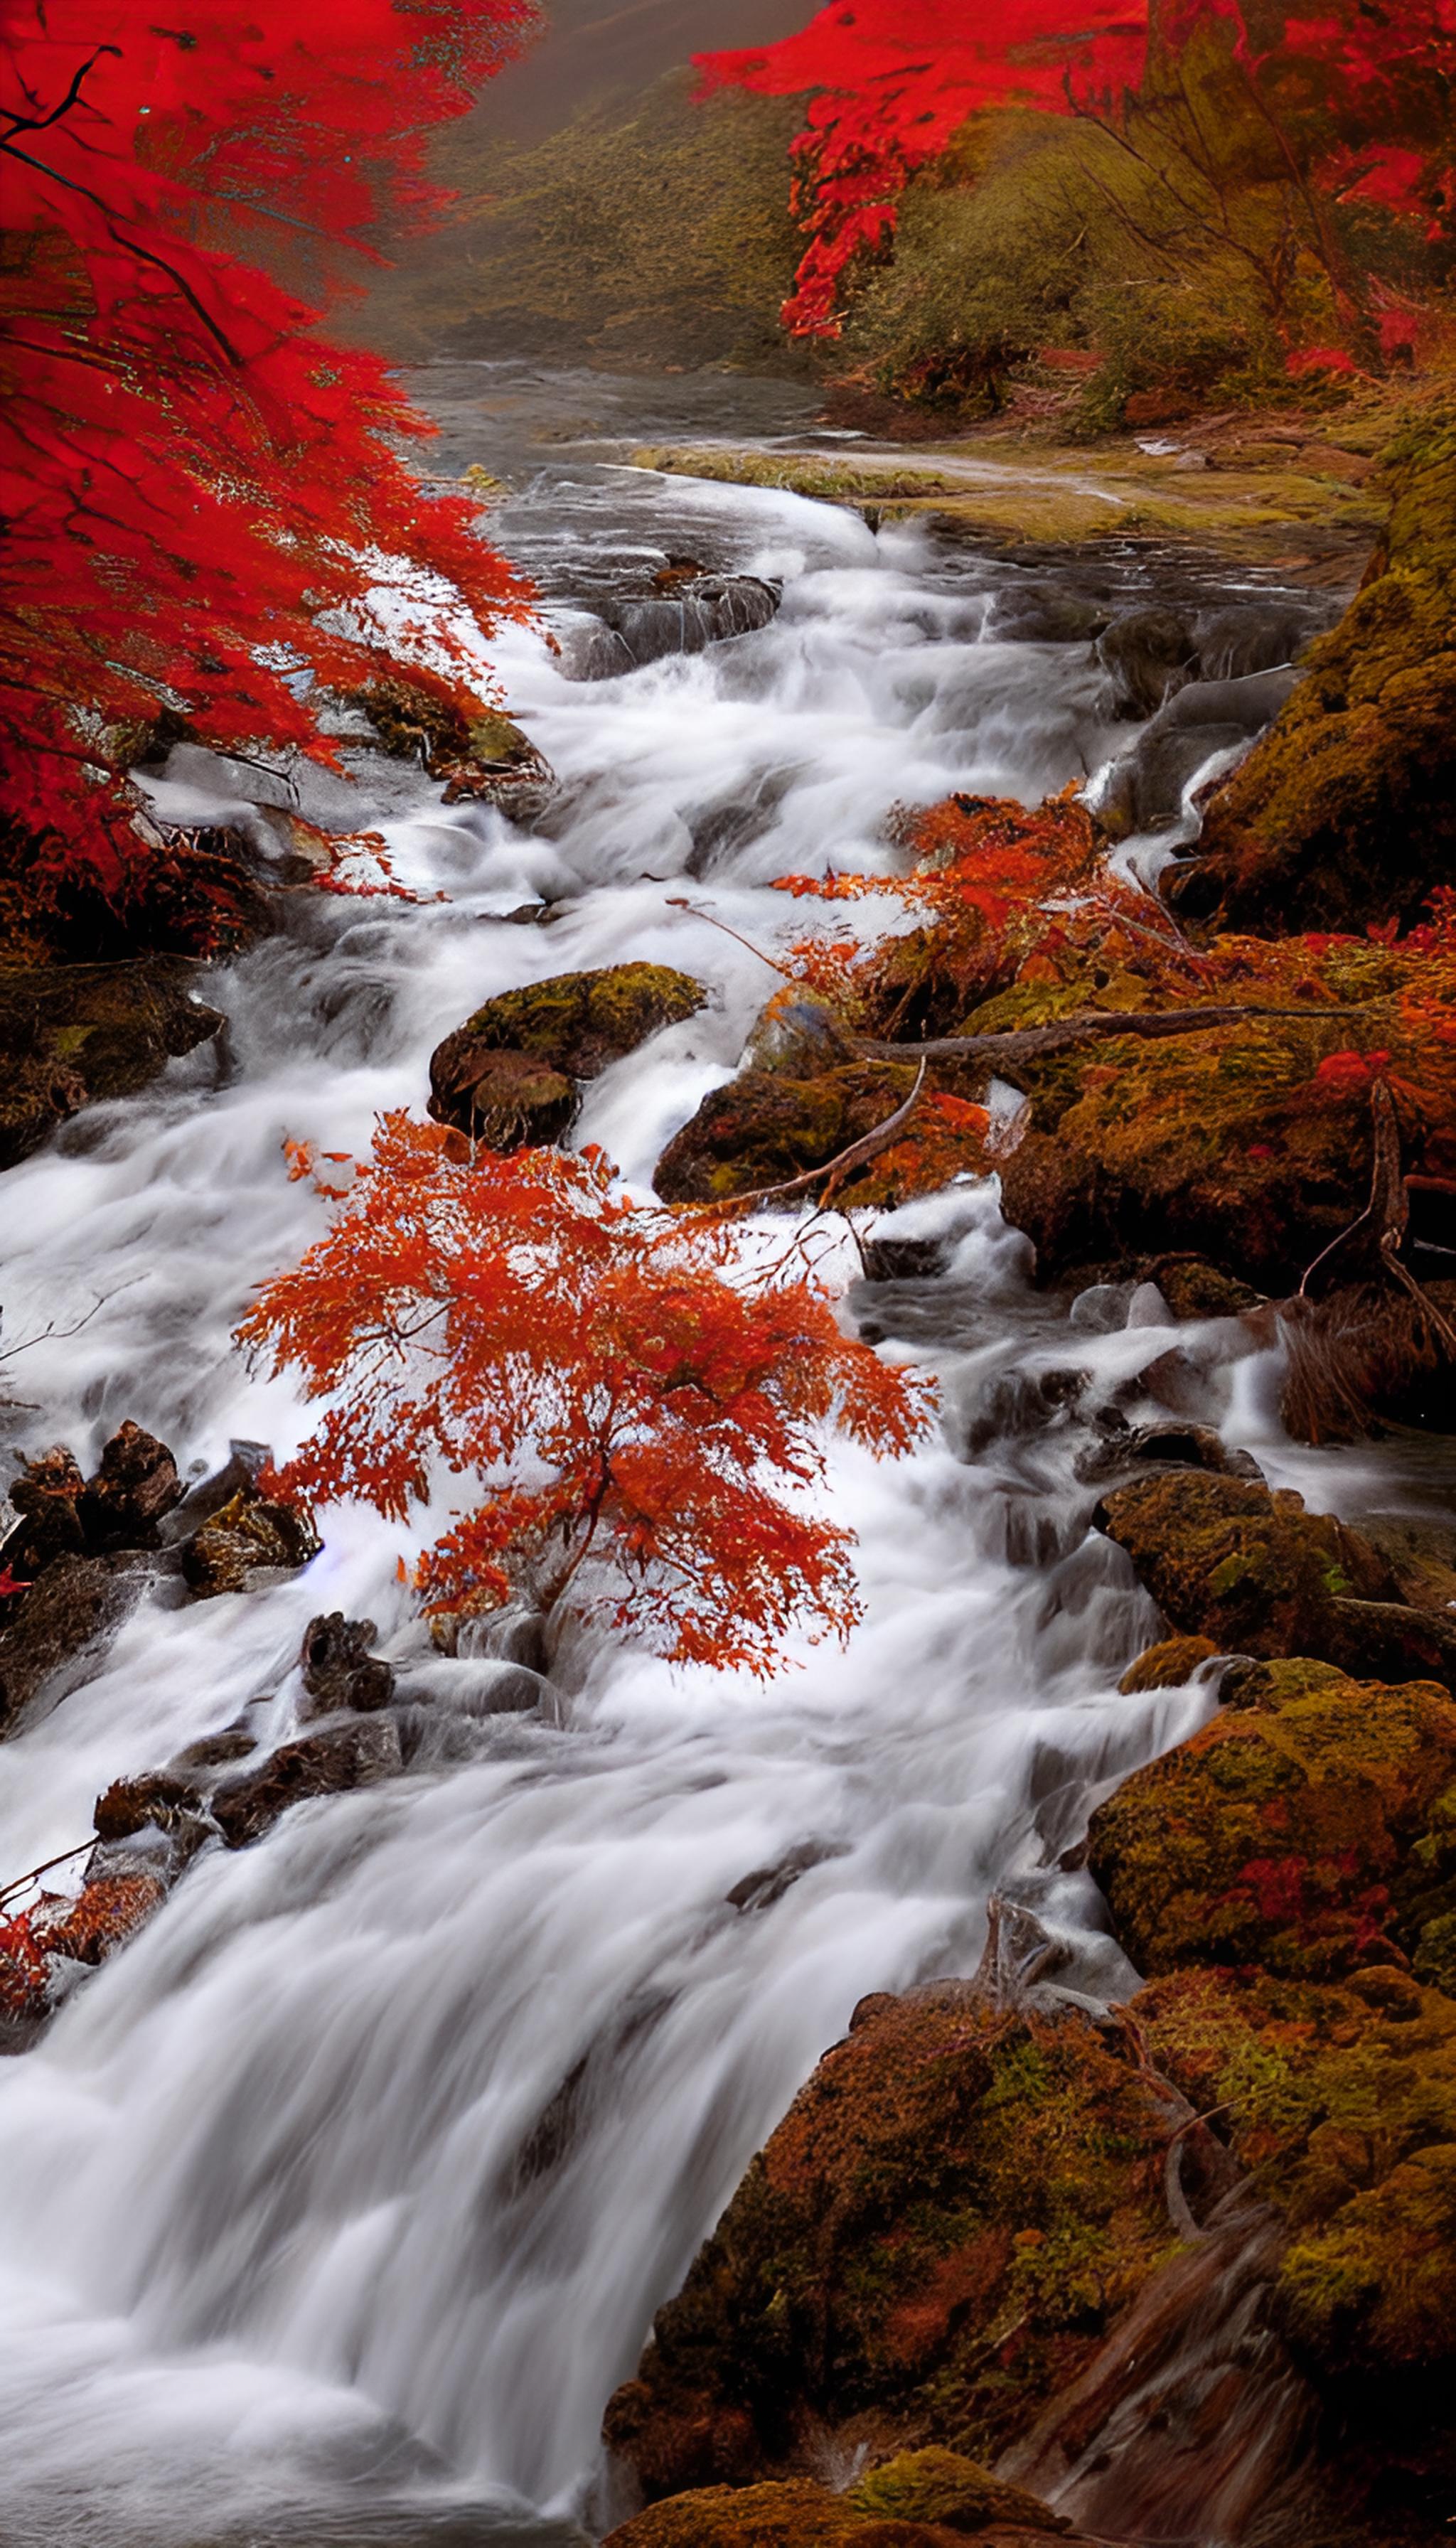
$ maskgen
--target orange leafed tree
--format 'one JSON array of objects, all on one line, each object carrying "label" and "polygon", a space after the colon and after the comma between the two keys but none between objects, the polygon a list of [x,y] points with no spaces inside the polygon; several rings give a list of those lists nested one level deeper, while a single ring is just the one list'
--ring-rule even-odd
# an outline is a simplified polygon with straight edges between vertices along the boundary
[{"label": "orange leafed tree", "polygon": [[396,1114],[380,1122],[371,1162],[301,1265],[265,1285],[238,1331],[245,1345],[301,1372],[309,1396],[331,1400],[318,1431],[280,1478],[282,1492],[311,1500],[358,1499],[402,1522],[449,1475],[473,1480],[477,1498],[420,1561],[415,1581],[433,1613],[484,1613],[518,1599],[629,1627],[675,1660],[770,1672],[787,1629],[844,1634],[860,1614],[850,1533],[809,1508],[832,1423],[880,1456],[907,1450],[928,1420],[921,1387],[839,1330],[829,1302],[809,1279],[755,1273],[741,1233],[710,1216],[634,1206],[613,1196],[613,1170],[600,1153],[472,1151],[457,1135]]}]

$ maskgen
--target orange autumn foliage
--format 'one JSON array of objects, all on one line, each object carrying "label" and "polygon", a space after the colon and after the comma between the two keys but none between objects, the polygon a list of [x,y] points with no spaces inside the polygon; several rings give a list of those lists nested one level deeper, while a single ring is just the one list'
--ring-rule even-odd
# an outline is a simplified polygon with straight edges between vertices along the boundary
[{"label": "orange autumn foliage", "polygon": [[919,1385],[838,1330],[828,1298],[808,1280],[755,1272],[745,1235],[714,1216],[633,1205],[613,1194],[613,1168],[600,1152],[522,1151],[507,1157],[467,1145],[459,1135],[397,1113],[379,1122],[371,1162],[302,1264],[265,1285],[239,1327],[240,1341],[330,1403],[317,1431],[276,1482],[275,1491],[306,1500],[359,1499],[401,1522],[448,1476],[471,1479],[475,1498],[420,1561],[414,1580],[431,1613],[482,1614],[518,1599],[632,1629],[673,1660],[770,1672],[788,1628],[844,1635],[861,1612],[848,1532],[808,1509],[832,1422],[879,1456],[906,1451],[929,1419]]}]

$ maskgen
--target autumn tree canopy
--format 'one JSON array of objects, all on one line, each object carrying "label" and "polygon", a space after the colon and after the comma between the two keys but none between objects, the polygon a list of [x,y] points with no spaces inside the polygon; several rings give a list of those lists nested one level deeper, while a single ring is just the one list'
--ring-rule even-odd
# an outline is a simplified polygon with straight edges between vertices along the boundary
[{"label": "autumn tree canopy", "polygon": [[917,1384],[838,1329],[829,1301],[800,1270],[759,1268],[739,1232],[713,1216],[635,1206],[614,1194],[612,1166],[597,1151],[491,1153],[443,1128],[396,1115],[382,1120],[367,1169],[344,1194],[330,1228],[297,1266],[264,1286],[238,1332],[246,1346],[302,1374],[307,1394],[331,1401],[319,1428],[279,1479],[279,1493],[315,1501],[360,1500],[401,1522],[447,1478],[468,1479],[471,1501],[420,1563],[415,1582],[434,1612],[481,1614],[517,1598],[546,1610],[559,1602],[638,1632],[675,1659],[770,1671],[789,1625],[842,1635],[860,1614],[849,1531],[818,1516],[803,1498],[821,1474],[830,1422],[880,1455],[906,1450],[927,1418]]},{"label": "autumn tree canopy", "polygon": [[304,12],[272,0],[206,0],[165,26],[132,0],[5,0],[0,140],[5,175],[3,442],[8,567],[0,634],[0,705],[11,740],[0,817],[50,860],[119,891],[139,852],[122,776],[137,730],[168,709],[209,744],[289,748],[327,759],[309,696],[311,682],[347,688],[379,670],[387,645],[360,607],[384,571],[410,593],[405,615],[440,649],[433,682],[446,694],[465,685],[466,664],[440,613],[453,589],[484,627],[527,607],[527,588],[475,534],[471,504],[429,497],[394,445],[424,430],[377,358],[328,344],[316,331],[317,308],[382,209],[421,222],[435,206],[421,163],[429,127],[460,112],[529,31],[531,0],[320,0]]},{"label": "autumn tree canopy", "polygon": [[1319,253],[1332,252],[1320,200],[1364,195],[1428,223],[1449,222],[1453,208],[1449,115],[1456,60],[1456,0],[1401,0],[1393,7],[1340,0],[1308,16],[1278,0],[831,0],[802,32],[767,48],[702,55],[698,64],[708,87],[730,84],[770,97],[807,96],[806,124],[794,144],[793,204],[809,236],[784,320],[798,334],[837,334],[846,270],[859,255],[886,247],[894,231],[897,199],[911,176],[937,157],[968,117],[988,109],[1017,108],[1089,116],[1118,126],[1131,103],[1193,113],[1181,141],[1198,167],[1218,142],[1184,95],[1183,63],[1192,46],[1214,39],[1224,54],[1239,107],[1295,192],[1305,197]]}]

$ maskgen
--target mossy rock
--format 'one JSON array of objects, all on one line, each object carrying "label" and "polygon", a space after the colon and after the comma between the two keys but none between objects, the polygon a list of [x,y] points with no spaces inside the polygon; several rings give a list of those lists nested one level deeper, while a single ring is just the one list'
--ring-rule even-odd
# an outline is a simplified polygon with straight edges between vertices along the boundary
[{"label": "mossy rock", "polygon": [[1315,1680],[1298,1664],[1269,1664],[1209,1725],[1130,1777],[1091,1818],[1090,1866],[1109,1903],[1117,1937],[1141,1970],[1159,1974],[1191,1962],[1261,1963],[1266,1969],[1321,1977],[1399,1956],[1391,1888],[1445,1790],[1456,1791],[1456,1701],[1437,1684],[1357,1684],[1326,1668]]},{"label": "mossy rock", "polygon": [[1337,627],[1310,651],[1303,681],[1267,735],[1209,806],[1199,859],[1169,872],[1164,893],[1185,918],[1272,935],[1308,930],[1362,930],[1368,922],[1413,919],[1435,886],[1456,880],[1456,428],[1450,419],[1412,430],[1389,457],[1385,478],[1393,499],[1389,525],[1363,587]]},{"label": "mossy rock", "polygon": [[[670,1203],[713,1203],[785,1185],[835,1159],[842,1151],[886,1124],[916,1088],[917,1070],[913,1062],[860,1061],[800,1079],[776,1064],[779,1052],[790,1064],[803,1049],[802,1035],[818,1036],[818,1017],[808,1029],[786,1022],[780,1038],[764,1038],[775,1066],[751,1066],[708,1096],[664,1151],[655,1175],[656,1192]],[[938,1191],[959,1172],[984,1170],[985,1115],[969,1106],[947,1115],[937,1108],[934,1080],[899,1138],[851,1168],[833,1188],[836,1204],[890,1209],[921,1194]],[[806,1198],[802,1190],[783,1199],[786,1208],[797,1209]],[[953,1086],[959,1074],[954,1065],[938,1075]]]},{"label": "mossy rock", "polygon": [[1435,2447],[1452,2475],[1452,2377],[1456,2370],[1456,2001],[1382,1965],[1332,1985],[1231,1970],[1187,1971],[1150,1983],[1132,2004],[1152,2059],[1200,2110],[1221,2109],[1221,2129],[1259,2193],[1289,2227],[1273,2290],[1283,2332],[1322,2385],[1340,2392],[1347,2414],[1395,2451],[1408,2436],[1422,2453]]},{"label": "mossy rock", "polygon": [[604,2548],[952,2548],[968,2536],[979,2537],[990,2548],[1027,2548],[1054,2535],[1076,2548],[1069,2526],[1037,2499],[947,2450],[931,2449],[899,2457],[841,2495],[803,2478],[751,2487],[701,2490],[660,2502],[611,2534]]},{"label": "mossy rock", "polygon": [[704,1007],[706,994],[699,982],[670,967],[642,962],[558,976],[502,994],[487,1003],[436,1047],[430,1062],[430,1115],[502,1150],[561,1138],[576,1113],[576,1081],[592,1079],[667,1025],[682,1021]]},{"label": "mossy rock", "polygon": [[441,689],[395,675],[347,695],[348,703],[364,711],[380,747],[392,757],[419,762],[430,775],[444,782],[446,803],[475,797],[509,802],[554,783],[548,765],[523,730],[501,711],[481,707],[473,715]]},{"label": "mossy rock", "polygon": [[[1114,1038],[1018,1066],[1014,1075],[1032,1100],[1032,1128],[1001,1169],[1005,1214],[1035,1241],[1042,1279],[1056,1279],[1088,1266],[1145,1264],[1147,1231],[1158,1230],[1170,1255],[1202,1259],[1226,1271],[1225,1281],[1182,1293],[1176,1269],[1168,1268],[1177,1315],[1223,1315],[1245,1308],[1256,1294],[1281,1296],[1293,1290],[1313,1258],[1353,1222],[1368,1200],[1373,1153],[1368,1092],[1316,1083],[1318,1067],[1330,1053],[1374,1041],[1376,1009],[1357,1021],[1331,1006],[1303,1019],[1248,1019],[1229,1027],[1155,1040]],[[973,1030],[1038,1024],[1084,1008],[1149,1006],[1146,983],[1118,982],[1103,990],[1073,979],[1048,998],[1046,986],[1026,984],[975,1014]],[[1397,1032],[1380,1024],[1382,1046],[1393,1048]]]},{"label": "mossy rock", "polygon": [[1456,1686],[1456,1627],[1441,1610],[1418,1608],[1404,1600],[1402,1582],[1389,1560],[1360,1533],[1328,1515],[1308,1512],[1298,1493],[1231,1476],[1183,1469],[1137,1480],[1108,1494],[1096,1509],[1096,1522],[1123,1547],[1174,1633],[1209,1638],[1221,1652],[1268,1659],[1299,1655],[1336,1666],[1357,1678],[1399,1681],[1428,1678]]},{"label": "mossy rock", "polygon": [[134,1095],[158,1075],[168,1061],[217,1036],[225,1022],[220,1012],[197,1003],[190,996],[191,967],[160,956],[122,963],[0,967],[0,1037],[9,1060],[6,1081],[0,1096],[0,1166],[10,1166],[37,1148],[59,1124],[88,1102]]},{"label": "mossy rock", "polygon": [[875,2517],[936,2523],[958,2533],[969,2533],[1000,2524],[1043,2534],[1064,2533],[1071,2526],[1027,2491],[999,2479],[982,2466],[945,2448],[931,2447],[900,2455],[870,2472],[850,2490],[847,2501],[856,2511]]},{"label": "mossy rock", "polygon": [[1201,1666],[1216,1656],[1220,1650],[1210,1638],[1199,1636],[1180,1636],[1158,1641],[1144,1650],[1125,1672],[1119,1684],[1120,1694],[1131,1695],[1166,1687],[1181,1687],[1193,1681]]},{"label": "mossy rock", "polygon": [[864,2003],[847,2040],[829,2051],[748,2173],[678,2296],[663,2308],[637,2375],[609,2404],[604,2432],[652,2497],[795,2471],[824,2432],[874,2436],[878,2449],[942,2444],[978,2461],[995,2456],[1088,2363],[1114,2318],[1178,2244],[1161,2190],[1168,2103],[1120,2039],[1071,2006],[1008,2012],[964,1984],[947,1983]]}]

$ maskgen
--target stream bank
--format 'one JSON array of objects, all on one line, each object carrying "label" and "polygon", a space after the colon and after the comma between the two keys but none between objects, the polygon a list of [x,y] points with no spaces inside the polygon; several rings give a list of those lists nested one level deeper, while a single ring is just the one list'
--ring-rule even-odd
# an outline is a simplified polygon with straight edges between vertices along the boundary
[{"label": "stream bank", "polygon": [[[43,2541],[59,2493],[84,2543],[563,2540],[592,2502],[598,2414],[759,2147],[789,2206],[695,2327],[709,2458],[661,2452],[669,2480],[774,2474],[802,2447],[817,2478],[928,2434],[984,2452],[1031,2445],[1025,2419],[1092,2371],[1115,2318],[1212,2237],[1228,2345],[1246,2343],[1233,2302],[1269,2286],[1268,2227],[1214,2215],[1224,2165],[1274,2167],[1336,2093],[1305,2058],[1327,2035],[1362,2094],[1393,2058],[1403,1967],[1440,1908],[1373,1930],[1369,1892],[1441,1848],[1440,1797],[1382,1761],[1391,1809],[1349,1839],[1310,1829],[1324,1966],[1269,1967],[1295,2005],[1177,1964],[1145,1987],[1136,2027],[1163,2030],[1145,2065],[1122,2017],[1140,1979],[1118,1937],[1144,1913],[1136,1830],[1099,1861],[1112,1918],[1081,1854],[1096,1803],[1215,1725],[1223,1620],[1158,1612],[1110,1522],[1118,1495],[1239,1485],[1279,1522],[1188,1559],[1192,1584],[1313,1538],[1312,1617],[1338,1522],[1419,1538],[1440,1477],[1424,1438],[1305,1447],[1281,1424],[1278,1328],[1245,1320],[1234,1268],[1081,1252],[1039,1286],[978,1151],[943,1197],[903,1202],[852,1306],[865,1331],[941,1377],[948,1437],[895,1470],[838,1455],[834,1508],[859,1523],[868,1616],[844,1655],[806,1648],[768,1689],[588,1641],[534,1685],[499,1654],[434,1655],[396,1577],[399,1531],[344,1507],[302,1574],[265,1563],[205,1587],[142,1545],[128,1618],[13,1736],[4,1847],[17,1870],[74,1843],[103,1793],[227,1739],[245,1768],[313,1739],[316,1625],[370,1619],[389,1699],[323,1692],[399,1739],[399,1771],[294,1803],[248,1846],[204,1845],[127,1951],[87,1969],[0,2092],[9,2220],[7,2538]],[[290,822],[378,827],[411,902],[283,892],[274,935],[200,983],[229,1029],[144,1091],[85,1110],[10,1177],[19,1215],[9,1299],[28,1345],[14,1437],[73,1444],[79,1517],[124,1418],[147,1428],[191,1493],[248,1506],[248,1444],[289,1451],[308,1419],[282,1385],[247,1377],[227,1342],[251,1284],[301,1252],[327,1210],[282,1143],[362,1149],[376,1108],[423,1104],[440,1038],[495,1000],[629,962],[710,989],[586,1081],[571,1138],[602,1140],[644,1195],[668,1146],[730,1084],[811,905],[774,891],[775,876],[902,870],[889,809],[1046,797],[1137,751],[1157,710],[1107,632],[1140,613],[1311,631],[1335,613],[1280,575],[1133,543],[1008,559],[909,522],[879,529],[787,493],[628,476],[574,440],[543,453],[530,420],[570,417],[573,385],[456,371],[441,387],[461,464],[500,444],[515,484],[497,528],[546,589],[558,646],[512,637],[502,651],[514,708],[558,783],[537,808],[443,800],[414,765],[351,741],[348,782],[286,783],[180,744],[149,781],[159,817],[228,826],[264,861]],[[877,2278],[857,2230],[839,2287],[837,2150],[801,2151],[848,2053],[774,2126],[868,1994],[848,2044],[884,2102]],[[1335,1670],[1308,1721],[1283,1684],[1230,1698],[1256,1795],[1305,1811],[1287,1763],[1378,1704]],[[1403,2200],[1440,2122],[1440,1992],[1419,1976],[1408,2138],[1370,2163],[1375,2208]],[[1018,976],[972,983],[980,1006],[1038,999],[1084,1008],[1086,953],[1017,947]],[[1120,843],[1130,894],[1187,846],[1206,749],[1174,783],[1169,817]],[[1280,2058],[1297,2086],[1253,2107],[1250,2141],[1176,2126],[1220,2102],[1223,2050],[1256,2081]],[[725,640],[661,578],[707,578],[774,593],[773,612]],[[1438,1577],[1375,1552],[1349,1598],[1435,1617]],[[1372,2208],[1320,2181],[1301,2253],[1350,2252]],[[1332,1172],[1368,1176],[1369,1092],[1333,1087]],[[1125,2473],[1153,2429],[1103,2370],[1100,2408]],[[950,2113],[974,2122],[959,2183],[914,2174]],[[1092,2475],[1053,2433],[1026,2484],[1043,2498]],[[1235,1828],[1184,1922],[1247,1869]],[[860,2348],[848,2419],[829,2332],[841,2311]],[[1240,1951],[1255,1962],[1305,1912],[1264,1932],[1254,1881]],[[759,2398],[805,2414],[802,2433],[760,2430]],[[1382,1938],[1385,2002],[1349,1956]],[[629,670],[592,656],[628,613]],[[1439,1688],[1411,1738],[1439,1757]]]}]

